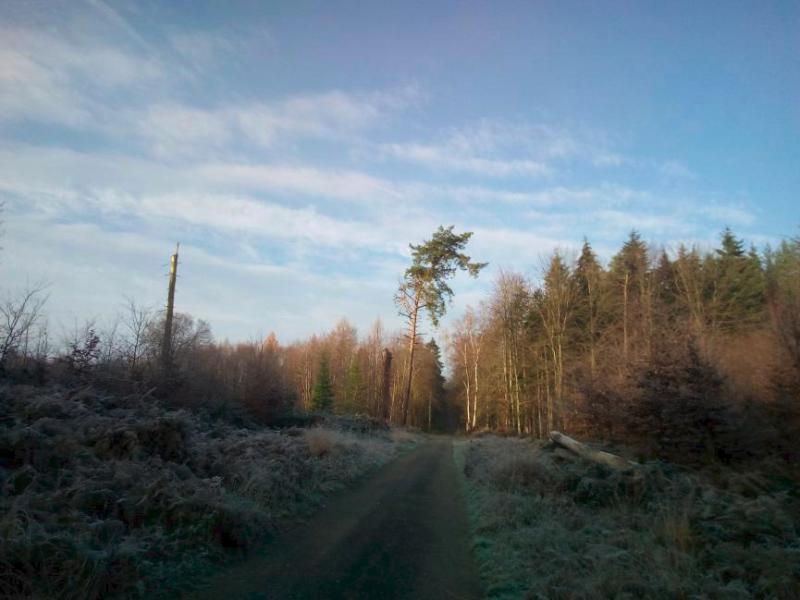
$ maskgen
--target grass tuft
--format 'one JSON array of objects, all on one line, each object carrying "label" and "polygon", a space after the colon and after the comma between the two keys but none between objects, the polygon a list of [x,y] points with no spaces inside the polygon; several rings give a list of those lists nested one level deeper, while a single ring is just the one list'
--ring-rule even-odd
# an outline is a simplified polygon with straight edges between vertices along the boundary
[{"label": "grass tuft", "polygon": [[456,445],[456,459],[461,468],[475,542],[474,549],[490,598],[787,598],[800,598],[800,499],[796,490],[784,478],[767,476],[764,464],[758,472],[722,470],[688,471],[660,462],[645,464],[639,477],[607,471],[602,467],[559,455],[541,442],[486,436]]},{"label": "grass tuft", "polygon": [[47,598],[174,597],[176,582],[184,582],[213,563],[228,560],[233,554],[254,548],[283,523],[313,511],[328,494],[390,459],[402,447],[383,426],[368,420],[338,418],[316,429],[275,430],[239,427],[185,411],[170,410],[151,399],[136,397],[109,397],[89,388],[75,391],[0,385],[0,598]]}]

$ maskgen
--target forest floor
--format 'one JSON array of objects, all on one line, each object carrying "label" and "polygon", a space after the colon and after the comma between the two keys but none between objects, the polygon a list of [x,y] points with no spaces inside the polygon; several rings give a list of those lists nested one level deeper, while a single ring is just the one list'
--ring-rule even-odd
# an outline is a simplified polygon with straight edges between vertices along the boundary
[{"label": "forest floor", "polygon": [[434,437],[413,451],[394,461],[357,487],[334,498],[327,507],[306,523],[276,538],[252,558],[218,573],[192,594],[192,598],[301,598],[462,599],[481,598],[482,590],[470,554],[471,540],[450,438]]},{"label": "forest floor", "polygon": [[636,473],[614,473],[601,466],[556,452],[544,441],[490,436],[455,443],[455,458],[461,472],[474,541],[475,559],[486,588],[486,598],[507,600],[527,598],[569,599],[622,598],[794,599],[800,597],[800,490],[781,463],[765,461],[738,465],[712,465],[692,469],[658,461],[644,463]]},{"label": "forest floor", "polygon": [[316,427],[276,429],[224,420],[199,411],[176,410],[145,395],[115,396],[87,387],[68,389],[59,386],[37,387],[0,384],[0,597],[75,600],[110,598],[172,598],[188,589],[187,582],[224,564],[235,564],[286,529],[319,510],[330,497],[361,482],[365,475],[417,445],[418,434],[390,428],[365,418],[320,415]]}]

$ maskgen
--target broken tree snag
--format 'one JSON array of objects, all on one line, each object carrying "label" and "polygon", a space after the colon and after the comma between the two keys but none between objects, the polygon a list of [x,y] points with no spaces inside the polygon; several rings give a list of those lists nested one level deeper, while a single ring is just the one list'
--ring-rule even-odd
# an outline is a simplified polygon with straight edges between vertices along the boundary
[{"label": "broken tree snag", "polygon": [[553,443],[589,461],[604,465],[614,470],[623,471],[634,469],[640,466],[638,463],[631,461],[619,456],[603,451],[595,450],[557,431],[551,431],[550,438]]},{"label": "broken tree snag", "polygon": [[165,376],[171,375],[172,359],[172,330],[173,326],[175,293],[179,255],[180,244],[178,242],[175,252],[171,257],[169,278],[168,295],[165,318],[161,354],[162,369]]}]

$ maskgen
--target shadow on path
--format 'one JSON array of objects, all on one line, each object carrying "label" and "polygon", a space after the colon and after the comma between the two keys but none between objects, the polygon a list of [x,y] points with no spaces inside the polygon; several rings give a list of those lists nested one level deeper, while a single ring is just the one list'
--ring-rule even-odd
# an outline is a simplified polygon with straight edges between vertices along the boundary
[{"label": "shadow on path", "polygon": [[214,576],[204,588],[192,594],[193,598],[272,599],[476,599],[481,597],[481,587],[469,553],[470,541],[467,520],[449,438],[436,439],[395,461],[355,489],[339,496],[308,522],[276,539],[255,556]]}]

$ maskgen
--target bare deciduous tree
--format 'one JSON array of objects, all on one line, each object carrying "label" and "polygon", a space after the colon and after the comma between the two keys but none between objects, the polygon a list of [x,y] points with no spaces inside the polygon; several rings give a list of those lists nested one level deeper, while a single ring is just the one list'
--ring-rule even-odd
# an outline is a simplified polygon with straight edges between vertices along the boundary
[{"label": "bare deciduous tree", "polygon": [[152,308],[136,304],[132,299],[128,299],[126,308],[127,314],[124,324],[127,334],[122,344],[122,351],[123,357],[127,363],[129,374],[135,378],[141,372],[142,362],[146,355],[147,349],[148,333],[154,320],[154,312]]},{"label": "bare deciduous tree", "polygon": [[0,371],[4,370],[9,357],[17,352],[22,342],[29,334],[42,316],[42,312],[48,298],[45,292],[47,286],[42,283],[28,287],[17,295],[11,295],[0,301]]}]

